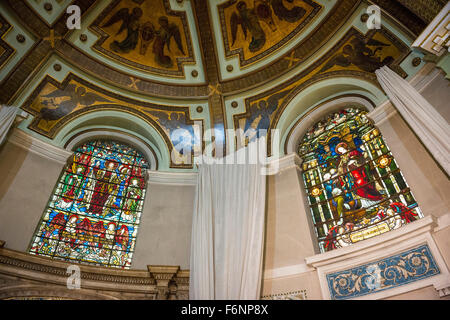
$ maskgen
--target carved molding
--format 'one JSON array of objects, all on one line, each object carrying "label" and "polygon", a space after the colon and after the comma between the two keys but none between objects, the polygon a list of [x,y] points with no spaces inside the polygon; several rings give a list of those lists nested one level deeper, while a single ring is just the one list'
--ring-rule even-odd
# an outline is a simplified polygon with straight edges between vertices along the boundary
[{"label": "carved molding", "polygon": [[72,298],[76,299],[97,297],[101,299],[118,297],[120,299],[126,299],[132,297],[138,299],[183,299],[188,296],[189,284],[189,271],[181,270],[179,266],[148,266],[148,270],[126,270],[114,268],[101,267],[79,264],[75,264],[80,268],[81,290],[68,290],[66,281],[71,273],[67,273],[68,267],[74,264],[63,261],[33,255],[12,250],[1,247],[4,242],[0,240],[0,295],[0,299],[11,297],[30,296],[31,292],[35,297],[40,292],[46,296],[51,296],[51,292],[63,292],[65,298]]},{"label": "carved molding", "polygon": [[23,149],[31,152],[40,156],[56,162],[60,164],[66,164],[67,159],[72,155],[72,152],[66,150],[55,146],[45,142],[40,139],[36,138],[29,134],[17,128],[13,129],[8,141],[13,144]]},{"label": "carved molding", "polygon": [[450,50],[449,46],[450,30],[450,1],[447,4],[431,22],[427,27],[420,35],[414,43],[413,43],[412,47],[419,48],[434,55],[438,56],[442,56],[445,52]]}]

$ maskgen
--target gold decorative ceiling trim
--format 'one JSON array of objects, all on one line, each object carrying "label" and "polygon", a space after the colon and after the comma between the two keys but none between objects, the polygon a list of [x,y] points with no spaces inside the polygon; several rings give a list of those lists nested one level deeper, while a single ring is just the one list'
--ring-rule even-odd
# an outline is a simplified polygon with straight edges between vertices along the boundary
[{"label": "gold decorative ceiling trim", "polygon": [[374,4],[379,6],[382,9],[389,13],[390,16],[397,20],[413,32],[416,37],[426,28],[427,24],[422,20],[413,12],[399,3],[397,0],[369,0]]},{"label": "gold decorative ceiling trim", "polygon": [[[274,45],[250,58],[246,59],[243,48],[231,49],[231,44],[233,41],[229,39],[227,26],[228,24],[226,20],[224,11],[237,3],[237,8],[243,1],[241,0],[231,0],[218,6],[221,29],[226,59],[238,54],[241,67],[245,67],[261,60],[276,51],[288,42],[299,33],[315,18],[322,8],[320,4],[310,0],[304,0],[302,1],[312,8],[311,12],[308,15],[303,8],[306,18],[300,17],[300,12],[298,15],[300,22],[289,34],[274,44]],[[258,22],[254,22],[248,17],[244,17],[238,14],[236,15],[233,14],[230,21],[231,29],[236,28],[236,33],[239,28],[239,24],[242,25],[241,29],[246,29],[247,39],[249,34],[254,39],[254,33],[257,33],[261,35],[265,43],[269,38],[262,29],[259,22],[263,22],[267,21],[272,24],[274,24],[273,19],[272,9],[265,1],[260,1],[259,5],[265,7],[267,16],[265,20],[258,17]],[[259,29],[252,32],[253,24]],[[243,26],[249,24],[251,28],[247,29]],[[258,5],[257,1],[255,1],[255,6]],[[257,10],[254,7],[251,11]],[[245,21],[240,21],[238,20],[246,19]]]},{"label": "gold decorative ceiling trim", "polygon": [[81,50],[69,42],[64,40],[60,44],[56,49],[61,56],[79,69],[94,77],[102,76],[102,81],[106,82],[124,89],[142,94],[148,94],[154,97],[185,99],[191,98],[198,99],[206,99],[208,96],[208,86],[204,84],[181,84],[173,85],[154,80],[151,81],[135,75],[131,75],[123,71],[112,68],[102,61],[96,59],[86,54]]},{"label": "gold decorative ceiling trim", "polygon": [[15,49],[11,47],[8,43],[5,42],[3,38],[6,34],[12,27],[8,21],[0,14],[0,69],[1,69],[10,57],[14,54],[15,50]]},{"label": "gold decorative ceiling trim", "polygon": [[[195,64],[191,35],[186,13],[171,10],[169,0],[162,0],[166,13],[170,17],[175,17],[181,19],[182,27],[188,54],[188,57],[176,57],[176,70],[167,69],[160,65],[160,68],[154,67],[133,61],[125,58],[115,51],[106,49],[102,45],[112,36],[104,31],[101,25],[105,20],[107,16],[111,14],[124,0],[114,0],[110,5],[109,4],[88,28],[101,37],[93,44],[92,48],[105,56],[136,69],[152,73],[159,75],[175,77],[185,77],[184,72],[183,65],[188,64]],[[147,36],[155,43],[158,32],[165,32],[160,30],[155,29],[152,22],[148,20],[144,25],[140,20],[136,19],[135,24],[140,24],[136,34],[138,35],[140,40],[136,39],[136,46],[138,41],[142,44],[144,35],[144,28],[148,29]],[[117,10],[113,15],[111,19],[117,20],[116,23],[120,21],[121,10]],[[133,10],[138,9],[142,11],[139,4],[134,1],[134,6]],[[170,36],[174,39],[177,45],[176,36]],[[179,30],[172,35],[180,34]],[[145,46],[146,52],[148,52],[148,48]],[[173,51],[174,45],[171,46]],[[171,25],[169,24],[169,30]],[[164,49],[164,43],[162,48]]]},{"label": "gold decorative ceiling trim", "polygon": [[[202,84],[191,85],[179,84],[167,84],[147,80],[113,69],[109,66],[94,59],[76,48],[63,38],[68,34],[64,14],[50,29],[30,10],[23,0],[7,0],[10,7],[27,26],[41,39],[24,60],[11,75],[0,89],[0,99],[2,103],[7,103],[12,101],[30,77],[41,66],[43,61],[53,52],[57,52],[71,63],[95,77],[100,74],[107,82],[125,89],[164,98],[176,98],[183,99],[187,98],[202,99],[210,97],[209,86]],[[220,83],[222,97],[235,94],[242,91],[260,86],[293,68],[305,60],[333,35],[358,6],[361,0],[341,0],[318,27],[309,36],[290,52],[273,63],[265,67],[240,78],[224,82],[221,82],[216,54],[212,48],[215,58],[203,59],[203,64],[206,71],[212,64],[218,77],[216,82]],[[206,21],[199,19],[201,13],[193,7],[194,13],[198,21],[197,29],[200,39],[207,33],[212,37],[212,26]],[[77,0],[73,3],[79,5],[84,15],[96,0]],[[299,61],[292,66],[285,58],[292,56]],[[211,76],[206,72],[207,81],[209,85],[216,86]],[[49,38],[53,29],[55,40],[52,47],[50,41],[43,40]],[[202,19],[211,19],[209,13],[205,13]],[[203,46],[202,53],[205,57],[205,50],[210,49]],[[208,11],[208,3],[203,8]],[[204,23],[209,30],[205,30]]]},{"label": "gold decorative ceiling trim", "polygon": [[[11,104],[38,72],[43,64],[47,61],[49,56],[53,53],[56,47],[58,47],[64,36],[68,31],[66,24],[67,14],[62,15],[54,24],[50,29],[35,12],[31,10],[25,0],[6,0],[10,10],[16,14],[18,20],[22,21],[25,28],[38,39],[35,44],[22,59],[11,71],[4,79],[0,87],[0,103],[7,104]],[[76,0],[72,3],[79,6],[82,12],[87,12],[91,6],[97,0]]]},{"label": "gold decorative ceiling trim", "polygon": [[[40,21],[45,24],[48,28],[52,28],[63,16],[67,15],[65,10],[62,10],[58,17],[55,19],[53,23],[49,24],[47,20],[43,17],[41,15],[32,5],[25,0],[23,1],[30,10],[38,17],[39,17]],[[74,4],[73,2],[77,0],[72,0],[67,6]],[[63,0],[57,0],[56,1],[60,2]],[[37,3],[37,0],[29,0],[32,1],[36,1]],[[49,10],[53,10],[53,6],[52,5],[52,9]]]}]

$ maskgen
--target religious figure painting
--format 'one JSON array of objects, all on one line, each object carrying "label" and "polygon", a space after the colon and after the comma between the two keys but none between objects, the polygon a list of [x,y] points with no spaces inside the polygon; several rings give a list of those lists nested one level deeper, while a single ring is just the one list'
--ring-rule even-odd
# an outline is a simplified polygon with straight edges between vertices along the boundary
[{"label": "religious figure painting", "polygon": [[168,147],[169,151],[174,153],[172,167],[192,167],[192,161],[193,151],[197,151],[203,147],[194,134],[194,121],[190,119],[189,107],[166,106],[129,99],[94,85],[70,73],[61,84],[47,75],[21,107],[34,116],[28,128],[52,139],[70,120],[88,113],[104,110],[116,110],[136,115],[144,119],[160,133]]},{"label": "religious figure painting", "polygon": [[222,30],[227,58],[239,53],[241,66],[244,66],[255,62],[276,50],[298,33],[316,16],[321,9],[320,5],[314,1],[306,0],[231,0],[219,6],[219,13],[222,23]]},{"label": "religious figure painting", "polygon": [[94,22],[91,26],[92,30],[101,35],[100,39],[94,44],[93,48],[105,55],[120,62],[136,68],[165,75],[183,76],[182,71],[182,64],[194,62],[188,25],[184,13],[171,11],[168,0],[145,0],[141,1],[121,0],[114,0]]},{"label": "religious figure painting", "polygon": [[422,214],[414,197],[405,181],[395,160],[378,130],[371,125],[366,116],[366,111],[357,108],[349,107],[330,115],[313,126],[305,135],[299,146],[299,155],[303,160],[303,177],[321,251],[328,251],[346,246],[398,228],[422,217]]},{"label": "religious figure painting", "polygon": [[76,149],[72,159],[68,162],[50,199],[40,224],[30,248],[30,253],[63,259],[117,267],[128,268],[131,264],[131,260],[146,191],[146,171],[149,166],[143,155],[129,146],[113,141],[98,140],[89,142],[81,145]]},{"label": "religious figure painting", "polygon": [[388,38],[386,34],[380,33],[373,33],[366,36],[361,36],[361,34],[355,34],[342,44],[340,49],[321,67],[319,73],[322,73],[333,70],[337,70],[339,67],[351,69],[355,68],[364,72],[373,73],[378,69],[386,65],[390,65],[400,56],[402,56],[402,48],[392,42],[392,38]]}]

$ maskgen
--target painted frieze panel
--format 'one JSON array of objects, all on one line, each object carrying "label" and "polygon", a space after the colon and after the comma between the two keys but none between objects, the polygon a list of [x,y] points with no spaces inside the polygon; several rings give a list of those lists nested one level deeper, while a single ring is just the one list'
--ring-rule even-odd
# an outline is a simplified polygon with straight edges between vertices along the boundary
[{"label": "painted frieze panel", "polygon": [[[70,73],[61,84],[50,76],[46,76],[21,107],[25,110],[35,116],[29,126],[30,129],[48,138],[54,138],[60,129],[70,121],[85,114],[102,110],[116,110],[135,115],[145,120],[161,134],[170,152],[174,151],[174,157],[171,164],[172,167],[192,168],[192,162],[186,150],[192,151],[191,154],[196,151],[197,145],[194,141],[194,121],[191,120],[189,107],[159,105],[127,98],[108,91]],[[184,136],[180,132],[190,133]]]},{"label": "painted frieze panel", "polygon": [[326,279],[332,300],[341,300],[359,297],[390,289],[440,274],[440,270],[428,246],[423,245],[403,253],[347,270],[326,275]]}]

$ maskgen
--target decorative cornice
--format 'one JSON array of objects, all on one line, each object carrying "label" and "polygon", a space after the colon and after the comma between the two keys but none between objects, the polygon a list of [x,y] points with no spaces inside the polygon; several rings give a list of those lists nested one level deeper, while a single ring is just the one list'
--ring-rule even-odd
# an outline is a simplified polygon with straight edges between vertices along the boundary
[{"label": "decorative cornice", "polygon": [[278,278],[292,277],[301,275],[301,274],[309,272],[316,270],[315,269],[305,264],[300,264],[296,265],[293,265],[274,269],[266,270],[264,271],[263,278],[265,280],[273,279]]},{"label": "decorative cornice", "polygon": [[[61,277],[67,278],[67,268],[74,263],[70,263],[32,255],[3,248],[0,251],[0,264],[4,267],[8,266],[16,268],[15,272],[19,276],[25,272],[32,271],[40,273],[47,274],[47,277],[43,277],[38,274],[34,274],[34,280],[44,279],[48,279],[48,275],[52,276],[57,276],[51,281],[56,283],[61,282]],[[112,283],[124,285],[155,285],[155,280],[149,276],[147,272],[139,270],[124,270],[101,267],[96,267],[77,264],[80,269],[80,276],[82,280],[87,280]],[[0,273],[5,271],[0,268]]]},{"label": "decorative cornice", "polygon": [[15,127],[8,141],[13,144],[23,149],[31,152],[35,154],[61,164],[65,164],[67,160],[72,154],[72,152],[66,150],[55,146],[45,142],[40,139],[36,138],[29,134]]},{"label": "decorative cornice", "polygon": [[183,172],[173,172],[153,171],[149,171],[149,178],[148,183],[160,184],[165,185],[195,186],[197,183],[197,172],[191,172],[187,173]]},{"label": "decorative cornice", "polygon": [[295,153],[291,153],[283,157],[270,161],[266,166],[267,171],[266,172],[267,175],[273,175],[277,174],[282,171],[291,168],[299,168],[302,162],[301,158]]},{"label": "decorative cornice", "polygon": [[[0,287],[0,298],[4,296],[30,296],[30,291],[40,293],[45,297],[49,294],[48,289],[52,292],[60,292],[67,298],[87,297],[93,294],[92,290],[96,290],[94,295],[108,299],[106,295],[111,294],[109,299],[120,298],[122,294],[135,295],[145,299],[187,299],[189,290],[189,270],[180,270],[180,266],[148,266],[148,270],[128,270],[93,266],[69,262],[37,256],[0,247],[0,278],[15,279],[3,283]],[[80,268],[81,291],[67,290],[68,267],[75,265]],[[24,290],[16,290],[22,286]]]},{"label": "decorative cornice", "polygon": [[450,22],[450,1],[437,15],[425,29],[420,35],[417,39],[412,45],[412,47],[419,48],[424,51],[428,52],[437,56],[443,55],[447,50],[449,48],[448,39],[450,36],[450,31],[448,29]]}]

